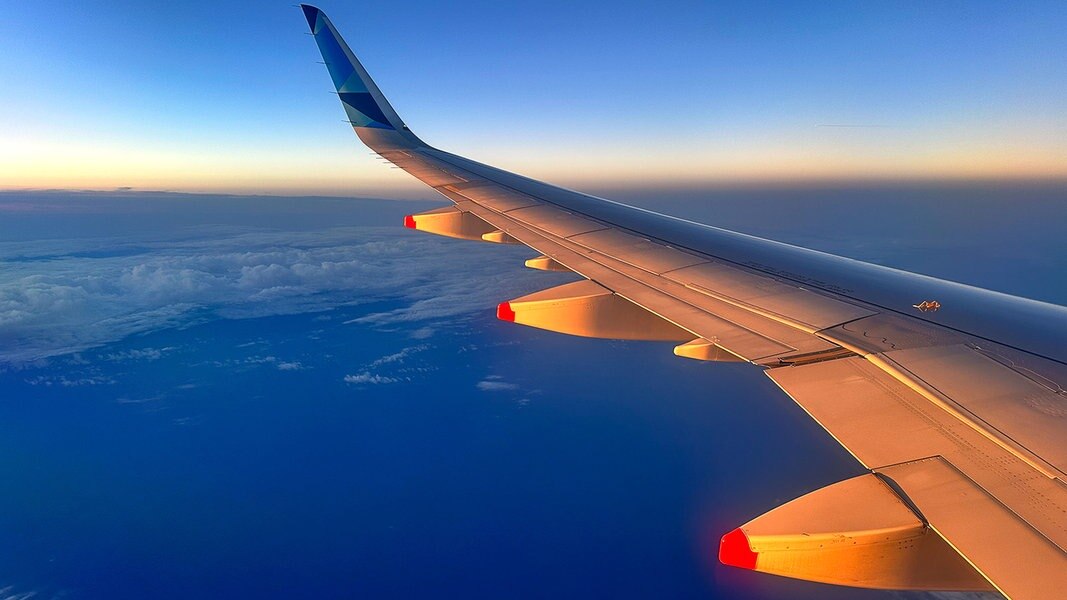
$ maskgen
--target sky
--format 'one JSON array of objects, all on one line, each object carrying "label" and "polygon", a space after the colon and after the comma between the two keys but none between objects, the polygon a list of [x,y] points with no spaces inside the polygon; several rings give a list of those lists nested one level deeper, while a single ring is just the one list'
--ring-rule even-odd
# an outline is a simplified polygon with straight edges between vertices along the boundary
[{"label": "sky", "polygon": [[[1060,2],[996,3],[990,2],[794,2],[409,2],[384,5],[324,0],[320,3],[413,131],[435,146],[534,177],[582,188],[857,180],[1067,178],[1067,4]],[[124,1],[30,2],[2,1],[0,11],[0,189],[136,189],[210,192],[431,198],[432,191],[374,159],[349,130],[300,11],[289,2],[230,1],[158,3]]]}]

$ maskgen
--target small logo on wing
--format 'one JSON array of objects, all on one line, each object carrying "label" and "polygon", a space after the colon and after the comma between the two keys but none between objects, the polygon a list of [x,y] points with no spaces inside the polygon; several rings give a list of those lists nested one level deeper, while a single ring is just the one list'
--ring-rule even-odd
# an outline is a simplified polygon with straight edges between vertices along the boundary
[{"label": "small logo on wing", "polygon": [[941,305],[938,301],[934,300],[926,300],[912,306],[922,312],[934,312],[940,309]]}]

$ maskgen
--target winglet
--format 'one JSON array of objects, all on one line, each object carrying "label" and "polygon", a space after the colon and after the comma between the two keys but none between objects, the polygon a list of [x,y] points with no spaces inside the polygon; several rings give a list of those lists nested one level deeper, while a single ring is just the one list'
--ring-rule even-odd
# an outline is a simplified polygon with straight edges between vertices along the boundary
[{"label": "winglet", "polygon": [[321,11],[317,7],[306,4],[301,4],[299,5],[303,12],[313,33],[314,35],[316,28],[317,18]]},{"label": "winglet", "polygon": [[311,30],[352,127],[407,131],[404,124],[343,39],[323,12],[316,7],[301,3],[301,8]]}]

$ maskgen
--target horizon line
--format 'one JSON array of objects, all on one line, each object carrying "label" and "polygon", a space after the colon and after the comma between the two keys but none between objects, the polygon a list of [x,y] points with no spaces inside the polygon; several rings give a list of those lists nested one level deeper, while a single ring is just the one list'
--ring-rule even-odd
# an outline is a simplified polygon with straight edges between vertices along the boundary
[{"label": "horizon line", "polygon": [[[667,181],[621,182],[592,184],[583,181],[581,185],[565,184],[555,186],[574,189],[581,188],[593,190],[638,191],[648,190],[671,191],[722,189],[820,189],[855,186],[966,185],[1067,185],[1067,175],[1043,176],[940,177],[936,176],[890,177],[803,178],[799,179],[774,178],[770,179],[715,179],[700,181],[689,180],[678,182]],[[325,190],[321,189],[247,190],[191,188],[185,189],[145,188],[134,186],[85,187],[0,186],[0,194],[18,193],[153,194],[200,195],[248,197],[293,197],[360,198],[382,200],[421,200],[434,197],[433,190],[426,190],[416,198],[397,196],[409,193],[407,189]]]}]

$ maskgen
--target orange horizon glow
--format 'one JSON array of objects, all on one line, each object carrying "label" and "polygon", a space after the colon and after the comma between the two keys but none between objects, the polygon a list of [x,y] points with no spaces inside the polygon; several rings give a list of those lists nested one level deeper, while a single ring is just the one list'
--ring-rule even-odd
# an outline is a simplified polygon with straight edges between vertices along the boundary
[{"label": "orange horizon glow", "polygon": [[[1017,142],[966,147],[962,144],[934,143],[924,148],[911,142],[911,151],[854,143],[762,144],[748,143],[688,144],[689,148],[645,148],[635,139],[631,148],[586,146],[564,151],[542,152],[543,148],[514,145],[501,148],[484,147],[458,151],[468,157],[555,184],[576,188],[687,187],[730,185],[808,185],[821,183],[930,180],[960,181],[983,180],[1067,180],[1067,144],[1055,141],[1028,149]],[[353,135],[346,148],[331,147],[324,150],[243,148],[223,153],[210,149],[150,147],[142,152],[133,146],[83,141],[77,143],[11,139],[0,141],[0,190],[66,189],[93,190],[133,189],[201,193],[296,195],[369,195],[397,198],[433,198],[416,180],[365,152]]]}]

